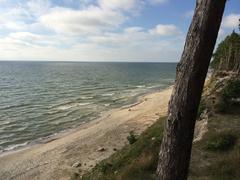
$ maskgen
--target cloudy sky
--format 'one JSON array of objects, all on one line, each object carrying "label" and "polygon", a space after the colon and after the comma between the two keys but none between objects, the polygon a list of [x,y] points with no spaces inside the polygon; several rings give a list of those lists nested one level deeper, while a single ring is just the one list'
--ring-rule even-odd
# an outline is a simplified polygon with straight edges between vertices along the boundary
[{"label": "cloudy sky", "polygon": [[[178,0],[0,0],[0,60],[40,60],[63,61],[150,61],[174,62],[178,61],[182,51],[187,30],[190,23],[195,5],[195,0],[180,1]],[[223,38],[237,26],[240,15],[239,9],[240,5],[239,0],[228,1],[218,40]]]}]

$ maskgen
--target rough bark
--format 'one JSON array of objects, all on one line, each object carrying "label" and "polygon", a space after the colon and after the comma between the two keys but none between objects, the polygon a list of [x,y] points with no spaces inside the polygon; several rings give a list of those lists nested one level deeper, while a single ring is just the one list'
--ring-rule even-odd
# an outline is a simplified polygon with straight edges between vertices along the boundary
[{"label": "rough bark", "polygon": [[187,179],[189,163],[191,154],[192,143],[196,118],[202,91],[211,57],[214,49],[225,6],[226,0],[197,0],[194,16],[188,33],[183,53],[180,62],[177,67],[177,72],[175,84],[169,105],[168,116],[165,126],[164,135],[160,151],[157,172],[157,179],[162,180],[183,180]]}]

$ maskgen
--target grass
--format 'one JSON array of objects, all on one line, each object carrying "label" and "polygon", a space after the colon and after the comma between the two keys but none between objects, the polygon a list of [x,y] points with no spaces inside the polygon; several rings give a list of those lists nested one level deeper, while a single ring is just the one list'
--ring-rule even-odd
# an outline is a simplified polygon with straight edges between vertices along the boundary
[{"label": "grass", "polygon": [[238,151],[234,151],[233,153],[226,155],[225,155],[220,159],[213,163],[209,166],[207,172],[210,176],[211,179],[222,180],[239,180],[240,178],[240,162],[239,149]]},{"label": "grass", "polygon": [[203,113],[206,108],[206,103],[203,97],[202,97],[199,105],[197,117],[198,119],[202,113]]},{"label": "grass", "polygon": [[[240,180],[240,111],[235,111],[235,113],[229,114],[215,114],[210,117],[208,121],[208,130],[201,140],[193,144],[189,175],[189,180]],[[118,151],[109,158],[101,162],[90,172],[82,177],[83,180],[152,180],[156,178],[155,173],[157,166],[159,149],[160,147],[163,131],[164,118],[161,118],[136,139],[134,143],[127,145],[123,149]],[[79,177],[75,177],[74,179],[79,179]]]},{"label": "grass", "polygon": [[237,136],[230,132],[219,132],[221,133],[217,133],[207,138],[209,139],[206,142],[205,150],[206,149],[212,151],[227,151],[233,148],[236,142]]},{"label": "grass", "polygon": [[191,180],[199,180],[203,179],[210,180],[240,180],[240,130],[240,113],[238,114],[217,114],[210,118],[208,122],[208,132],[204,136],[202,140],[194,144],[193,146],[189,178]]},{"label": "grass", "polygon": [[[191,162],[189,173],[189,180],[200,180],[204,179],[209,180],[240,180],[240,124],[240,114],[230,115],[224,115],[220,114],[214,116],[209,119],[208,127],[208,131],[204,136],[202,140],[194,144],[193,146]],[[124,149],[118,151],[109,158],[100,163],[90,172],[82,177],[83,180],[152,180],[156,178],[155,175],[158,159],[158,155],[162,137],[163,129],[163,123],[165,118],[161,118],[142,134],[138,137],[136,142],[123,148]]]},{"label": "grass", "polygon": [[133,180],[138,180],[155,179],[155,171],[157,166],[159,149],[160,147],[163,131],[163,123],[165,118],[160,118],[156,123],[149,128],[141,135],[139,137],[136,142],[123,148],[123,149],[117,152],[107,159],[98,164],[91,172],[87,174],[82,177],[83,180],[112,180],[116,179]]}]

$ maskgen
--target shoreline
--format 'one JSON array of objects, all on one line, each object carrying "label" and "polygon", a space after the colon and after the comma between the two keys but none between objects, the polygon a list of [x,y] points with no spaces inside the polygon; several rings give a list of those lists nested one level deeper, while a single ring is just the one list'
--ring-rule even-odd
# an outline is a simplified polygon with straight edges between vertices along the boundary
[{"label": "shoreline", "polygon": [[71,128],[66,129],[52,134],[48,136],[43,137],[27,142],[20,144],[13,145],[13,148],[8,148],[8,150],[2,149],[4,150],[0,151],[0,157],[16,152],[30,148],[33,146],[40,144],[44,144],[55,140],[60,138],[70,133],[72,133],[78,130],[82,125],[87,124],[92,121],[94,121],[100,118],[101,118],[102,114],[113,110],[117,110],[126,108],[130,108],[139,104],[140,102],[141,104],[141,98],[149,94],[162,91],[169,88],[173,86],[174,85],[169,85],[171,86],[167,86],[161,89],[157,88],[157,86],[146,90],[145,92],[142,92],[134,96],[132,100],[126,104],[125,105],[121,105],[118,107],[110,108],[101,112],[93,118],[90,120],[81,122],[78,126]]},{"label": "shoreline", "polygon": [[79,130],[82,125],[87,124],[92,121],[95,121],[100,118],[103,114],[111,111],[124,109],[133,107],[141,103],[142,102],[141,100],[143,97],[154,93],[163,91],[172,87],[174,86],[172,85],[171,85],[161,89],[147,89],[146,91],[136,95],[133,98],[128,104],[123,105],[116,108],[111,108],[107,110],[105,110],[101,112],[95,117],[89,121],[84,121],[77,126],[78,127],[70,128],[66,129],[52,134],[48,136],[39,138],[31,141],[32,142],[26,142],[22,144],[27,144],[25,145],[14,148],[9,149],[11,150],[6,150],[0,151],[0,158],[3,156],[31,148],[33,146],[41,144],[45,144],[50,142],[61,138],[69,134]]},{"label": "shoreline", "polygon": [[[127,142],[126,137],[131,130],[133,130],[138,134],[143,131],[152,124],[160,117],[166,115],[168,102],[172,89],[172,85],[171,87],[155,92],[150,92],[137,97],[137,101],[135,103],[101,113],[100,117],[85,123],[78,127],[56,135],[52,137],[44,139],[44,142],[31,145],[18,150],[4,152],[0,154],[0,178],[7,179],[69,179],[73,173],[82,174],[96,165],[96,163],[108,157],[115,152],[115,150],[123,147]],[[72,166],[77,163],[81,163],[80,168],[72,167]],[[103,148],[103,152],[98,151],[100,147]]]}]

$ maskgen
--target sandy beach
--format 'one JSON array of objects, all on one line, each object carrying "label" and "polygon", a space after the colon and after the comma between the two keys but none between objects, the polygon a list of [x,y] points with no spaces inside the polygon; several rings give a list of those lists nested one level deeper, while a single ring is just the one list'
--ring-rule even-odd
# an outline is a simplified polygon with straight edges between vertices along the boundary
[{"label": "sandy beach", "polygon": [[0,180],[7,180],[14,179],[21,180],[33,180],[38,179],[42,180],[55,179],[70,179],[73,174],[77,173],[81,175],[96,165],[100,161],[110,156],[117,149],[121,148],[128,143],[126,138],[132,129],[136,134],[139,134],[152,124],[160,117],[166,115],[168,103],[171,94],[172,88],[169,88],[162,91],[149,94],[139,97],[138,102],[132,105],[112,110],[102,113],[101,117],[88,123],[82,125],[77,129],[50,140],[50,141],[35,145],[18,151],[0,155]]}]

